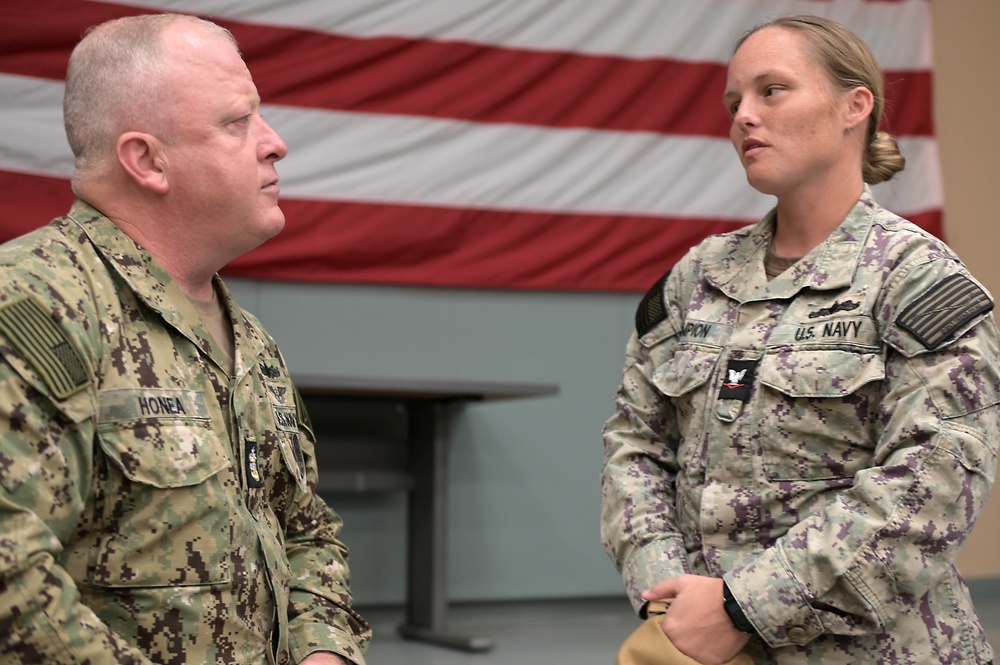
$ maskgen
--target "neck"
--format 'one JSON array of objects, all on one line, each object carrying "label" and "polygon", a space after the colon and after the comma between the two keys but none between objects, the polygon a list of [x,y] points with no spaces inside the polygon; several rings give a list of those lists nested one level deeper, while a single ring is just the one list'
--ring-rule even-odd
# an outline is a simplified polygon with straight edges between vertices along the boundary
[{"label": "neck", "polygon": [[812,191],[798,192],[789,196],[779,196],[777,207],[777,220],[773,242],[773,250],[777,256],[798,257],[804,256],[821,243],[840,225],[862,194],[864,185],[859,176],[857,182],[838,187],[813,187]]},{"label": "neck", "polygon": [[204,301],[210,300],[214,293],[213,279],[219,267],[209,266],[207,259],[210,255],[203,252],[204,244],[200,247],[192,243],[188,235],[174,230],[179,226],[168,221],[175,218],[167,214],[151,215],[145,206],[131,205],[121,199],[95,197],[97,202],[89,201],[116,225],[126,235],[148,252],[171,277],[188,297]]}]

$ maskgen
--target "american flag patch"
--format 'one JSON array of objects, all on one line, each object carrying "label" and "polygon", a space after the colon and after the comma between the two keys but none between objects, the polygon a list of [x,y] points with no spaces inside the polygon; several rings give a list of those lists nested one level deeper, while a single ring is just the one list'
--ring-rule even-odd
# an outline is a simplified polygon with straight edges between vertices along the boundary
[{"label": "american flag patch", "polygon": [[955,274],[944,279],[919,297],[902,312],[897,321],[900,326],[909,332],[928,349],[934,350],[967,323],[977,316],[993,309],[994,303],[982,288],[965,275]]},{"label": "american flag patch", "polygon": [[669,269],[647,292],[637,308],[635,316],[635,323],[637,334],[641,337],[651,330],[662,321],[667,318],[667,311],[663,295],[663,286],[670,273]]},{"label": "american flag patch", "polygon": [[5,334],[12,345],[36,371],[57,399],[64,399],[79,391],[90,383],[85,367],[78,353],[71,344],[64,331],[36,301],[27,297],[0,306],[0,330]]}]

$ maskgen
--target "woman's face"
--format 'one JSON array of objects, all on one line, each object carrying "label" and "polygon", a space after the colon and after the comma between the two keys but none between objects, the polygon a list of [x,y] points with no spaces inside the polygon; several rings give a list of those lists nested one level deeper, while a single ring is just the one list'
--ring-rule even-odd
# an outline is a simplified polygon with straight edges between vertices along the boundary
[{"label": "woman's face", "polygon": [[732,119],[730,137],[746,172],[749,183],[758,191],[780,197],[810,186],[823,186],[825,178],[838,177],[847,160],[859,161],[861,152],[850,147],[858,142],[850,134],[851,124],[847,118],[847,95],[833,85],[825,70],[806,55],[806,36],[796,30],[770,26],[752,34],[738,49],[729,65],[724,103]]}]

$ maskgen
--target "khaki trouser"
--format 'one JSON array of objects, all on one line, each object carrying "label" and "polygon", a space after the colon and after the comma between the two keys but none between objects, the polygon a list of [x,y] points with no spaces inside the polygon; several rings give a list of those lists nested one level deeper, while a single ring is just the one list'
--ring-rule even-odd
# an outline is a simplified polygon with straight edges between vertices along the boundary
[{"label": "khaki trouser", "polygon": [[[648,611],[648,618],[624,641],[618,652],[615,665],[702,665],[679,651],[662,631],[661,626],[666,608],[664,603],[650,603]],[[746,653],[742,652],[725,664],[727,665],[753,665],[753,661]]]}]

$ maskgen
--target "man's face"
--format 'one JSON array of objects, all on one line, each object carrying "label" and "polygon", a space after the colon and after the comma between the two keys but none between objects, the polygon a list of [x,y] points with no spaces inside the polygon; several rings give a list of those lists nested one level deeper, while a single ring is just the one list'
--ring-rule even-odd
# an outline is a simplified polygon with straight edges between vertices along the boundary
[{"label": "man's face", "polygon": [[169,139],[164,151],[170,188],[167,194],[185,218],[183,232],[191,233],[198,243],[205,243],[231,255],[225,262],[257,246],[280,232],[284,225],[284,215],[278,205],[279,190],[275,162],[287,155],[287,146],[259,114],[259,96],[247,67],[230,42],[206,30],[171,30],[164,38],[169,57],[169,76],[162,112],[169,128]]}]

